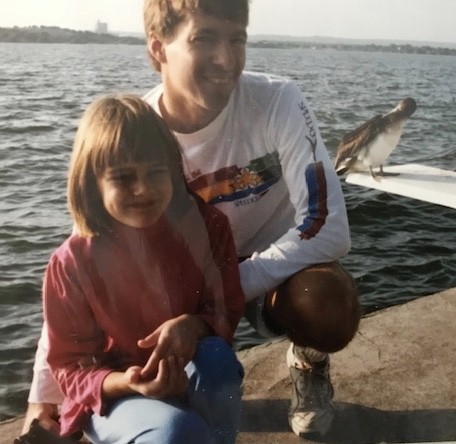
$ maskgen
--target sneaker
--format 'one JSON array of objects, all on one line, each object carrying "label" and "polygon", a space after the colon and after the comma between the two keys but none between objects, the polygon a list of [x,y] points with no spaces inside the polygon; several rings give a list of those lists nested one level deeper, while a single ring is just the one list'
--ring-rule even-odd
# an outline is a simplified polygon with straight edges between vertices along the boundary
[{"label": "sneaker", "polygon": [[301,361],[295,357],[293,342],[287,352],[287,362],[290,372],[292,387],[292,393],[291,404],[288,416],[290,425],[294,433],[301,437],[310,434],[316,434],[323,435],[329,430],[334,416],[334,409],[331,402],[334,392],[330,379],[329,372],[329,358],[328,354],[321,362],[311,363]]}]

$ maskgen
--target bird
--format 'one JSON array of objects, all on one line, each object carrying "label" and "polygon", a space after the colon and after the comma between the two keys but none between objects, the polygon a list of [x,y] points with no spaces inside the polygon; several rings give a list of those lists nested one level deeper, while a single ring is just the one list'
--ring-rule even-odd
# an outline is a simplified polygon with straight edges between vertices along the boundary
[{"label": "bird", "polygon": [[[417,106],[416,101],[412,98],[408,97],[401,100],[395,108],[385,115],[377,115],[343,137],[337,149],[335,163],[335,168],[338,175],[342,175],[354,171],[364,171],[369,170],[372,177],[377,181],[379,176],[392,175],[383,171],[383,164],[398,144],[401,136],[404,125],[416,110]],[[379,173],[374,173],[373,169],[379,167]]]}]

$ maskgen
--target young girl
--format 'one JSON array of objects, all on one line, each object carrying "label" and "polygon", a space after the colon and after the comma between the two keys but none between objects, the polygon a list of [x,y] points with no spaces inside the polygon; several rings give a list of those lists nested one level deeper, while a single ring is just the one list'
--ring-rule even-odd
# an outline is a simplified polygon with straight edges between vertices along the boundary
[{"label": "young girl", "polygon": [[227,219],[219,212],[188,192],[181,170],[179,149],[176,141],[162,121],[148,105],[137,96],[124,95],[103,98],[93,103],[84,114],[75,139],[68,180],[68,203],[75,226],[74,232],[52,255],[45,274],[43,289],[43,304],[49,342],[48,361],[53,374],[65,396],[61,411],[61,434],[66,435],[82,429],[93,443],[234,443],[240,415],[242,368],[229,344],[243,310],[244,297],[240,288],[236,255]]}]

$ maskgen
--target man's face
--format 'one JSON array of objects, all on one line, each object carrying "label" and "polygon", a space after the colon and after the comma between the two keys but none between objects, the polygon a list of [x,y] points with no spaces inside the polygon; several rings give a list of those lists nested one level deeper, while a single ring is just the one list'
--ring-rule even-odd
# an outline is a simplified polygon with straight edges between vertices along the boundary
[{"label": "man's face", "polygon": [[244,67],[245,63],[246,30],[243,24],[220,19],[213,16],[199,12],[188,14],[186,20],[178,26],[173,37],[161,43],[162,56],[161,71],[164,88],[164,106],[179,107],[185,109],[188,114],[195,113],[207,113],[216,116],[226,105]]}]

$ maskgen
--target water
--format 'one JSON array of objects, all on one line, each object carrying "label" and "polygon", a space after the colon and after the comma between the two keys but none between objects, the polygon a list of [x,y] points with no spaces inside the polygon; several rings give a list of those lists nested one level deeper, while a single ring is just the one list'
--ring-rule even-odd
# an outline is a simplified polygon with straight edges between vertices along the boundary
[{"label": "water", "polygon": [[[160,80],[151,69],[143,47],[115,45],[73,45],[0,44],[0,282],[0,420],[24,412],[36,343],[41,325],[40,289],[43,270],[51,252],[66,236],[71,227],[65,201],[65,175],[75,129],[83,109],[96,95],[121,91],[142,94]],[[332,157],[342,134],[374,115],[389,111],[402,97],[411,96],[418,101],[418,110],[407,125],[399,147],[390,157],[389,163],[415,162],[448,169],[456,170],[456,58],[443,56],[302,50],[249,49],[247,67],[291,77],[299,84],[311,101],[320,123],[320,128]],[[456,211],[343,183],[352,231],[353,250],[342,262],[356,277],[365,311],[371,311],[456,286]],[[256,341],[244,325],[241,346]]]}]

